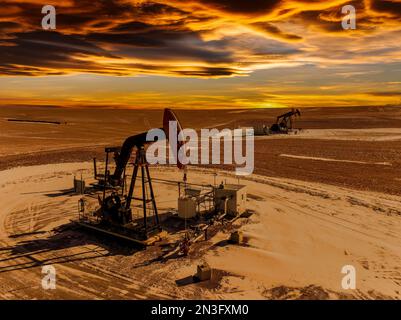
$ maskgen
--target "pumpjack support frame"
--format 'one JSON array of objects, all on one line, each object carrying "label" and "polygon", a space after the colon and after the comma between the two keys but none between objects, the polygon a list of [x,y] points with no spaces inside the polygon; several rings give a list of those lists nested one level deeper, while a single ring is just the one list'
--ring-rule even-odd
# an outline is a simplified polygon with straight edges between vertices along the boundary
[{"label": "pumpjack support frame", "polygon": [[[134,165],[134,169],[131,180],[130,186],[127,197],[126,203],[126,207],[130,208],[131,203],[132,199],[142,201],[143,213],[143,227],[146,234],[148,230],[147,204],[151,203],[154,214],[155,219],[155,223],[154,227],[157,229],[161,229],[159,219],[157,207],[153,189],[152,182],[149,170],[149,166],[146,160],[145,151],[143,146],[138,152]],[[141,180],[142,198],[137,198],[133,196],[134,191],[136,183],[138,176],[138,172],[140,168],[141,174]],[[150,193],[150,198],[147,197],[146,184],[148,184],[149,189]]]}]

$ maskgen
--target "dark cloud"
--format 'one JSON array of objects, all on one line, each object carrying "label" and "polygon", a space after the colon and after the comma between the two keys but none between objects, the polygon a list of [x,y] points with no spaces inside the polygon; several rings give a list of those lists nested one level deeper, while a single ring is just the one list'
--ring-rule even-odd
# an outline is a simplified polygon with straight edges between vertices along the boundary
[{"label": "dark cloud", "polygon": [[382,97],[401,97],[401,91],[383,91],[381,92],[369,92],[368,94],[375,96]]},{"label": "dark cloud", "polygon": [[110,32],[115,33],[134,33],[147,31],[151,30],[153,26],[149,24],[137,21],[130,21],[130,22],[119,24],[118,25],[114,27],[109,29]]},{"label": "dark cloud", "polygon": [[231,68],[208,67],[203,67],[198,70],[180,70],[175,72],[176,74],[181,75],[187,76],[206,77],[230,76],[236,73],[236,70]]},{"label": "dark cloud", "polygon": [[[66,69],[86,71],[87,70],[96,69],[95,65],[89,63],[84,65],[81,61],[74,59],[74,55],[95,55],[109,57],[114,57],[113,55],[95,45],[80,39],[75,36],[64,35],[57,32],[33,31],[35,32],[20,33],[14,34],[13,45],[3,46],[0,51],[0,72],[6,74],[12,74],[14,68],[15,74],[38,74],[42,69],[44,74],[55,74],[64,73]],[[45,69],[54,69],[52,70],[43,70]]]},{"label": "dark cloud", "polygon": [[0,21],[0,31],[5,32],[8,30],[11,30],[16,29],[20,27],[20,24],[16,23],[17,22],[7,21]]},{"label": "dark cloud", "polygon": [[371,0],[371,9],[379,13],[384,13],[391,14],[397,17],[401,17],[401,2],[399,1],[379,0]]},{"label": "dark cloud", "polygon": [[274,9],[278,7],[279,4],[284,1],[278,0],[218,0],[200,0],[200,3],[205,4],[213,8],[233,13],[242,14],[247,14],[264,15],[270,12]]},{"label": "dark cloud", "polygon": [[188,12],[175,7],[159,3],[149,2],[151,3],[144,3],[136,7],[136,12],[148,16],[162,15],[181,14],[181,15],[188,14]]},{"label": "dark cloud", "polygon": [[279,28],[271,23],[265,22],[258,22],[256,23],[250,24],[257,29],[267,33],[268,34],[279,37],[280,38],[288,40],[301,40],[302,38],[303,37],[297,35],[284,32]]}]

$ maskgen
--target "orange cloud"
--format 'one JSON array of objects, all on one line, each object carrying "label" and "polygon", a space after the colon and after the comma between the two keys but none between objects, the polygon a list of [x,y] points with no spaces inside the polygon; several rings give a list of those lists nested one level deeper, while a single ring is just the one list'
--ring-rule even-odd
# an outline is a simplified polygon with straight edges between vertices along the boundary
[{"label": "orange cloud", "polygon": [[[307,86],[285,87],[288,92],[276,92],[275,88],[284,87],[278,84],[267,93],[261,89],[250,96],[233,93],[228,84],[224,94],[210,92],[209,100],[205,95],[188,94],[186,102],[182,102],[171,93],[164,94],[166,101],[186,105],[193,103],[204,104],[246,106],[257,104],[263,106],[296,104],[297,100],[305,105],[310,103],[343,104],[353,95],[355,99],[345,104],[369,103],[369,99],[385,103],[398,101],[399,96],[388,94],[399,90],[384,84],[380,96],[367,82],[353,88],[351,93],[341,82],[363,75],[361,81],[373,81],[366,70],[386,69],[388,65],[401,63],[401,45],[398,40],[401,34],[401,0],[305,0],[301,1],[289,0],[187,0],[117,0],[103,1],[81,0],[63,0],[57,2],[57,31],[45,31],[41,29],[41,8],[44,1],[33,0],[2,1],[2,9],[0,13],[0,72],[1,78],[16,77],[45,77],[88,74],[121,77],[144,75],[191,79],[227,79],[239,79],[240,87],[252,86],[253,81],[261,82],[261,78],[280,77],[280,73],[272,71],[277,69],[286,74],[286,80],[292,80],[296,68],[312,66],[314,71],[304,76],[310,78]],[[344,4],[353,4],[357,11],[357,30],[343,30],[341,24],[343,17],[341,9]],[[139,102],[125,92],[125,103],[143,103],[152,99],[146,93]],[[334,79],[327,72],[343,66],[353,67],[352,71],[337,74]],[[381,79],[386,83],[395,83],[397,79],[382,74]],[[325,92],[316,93],[316,81]],[[102,102],[111,103],[111,99],[102,96]],[[98,96],[88,94],[88,99],[98,99]],[[83,95],[77,100],[88,102]],[[48,100],[35,97],[36,101]],[[340,86],[340,91],[332,92]],[[342,74],[354,74],[347,77]],[[114,93],[108,93],[114,98]]]},{"label": "orange cloud", "polygon": [[[366,37],[377,34],[385,38],[388,31],[399,28],[400,24],[394,24],[394,19],[399,13],[400,1],[352,1],[358,12],[358,30],[354,32],[344,31],[341,27],[341,6],[350,2],[343,0],[319,1],[276,0],[272,1],[216,0],[179,1],[175,0],[145,1],[132,1],[118,0],[102,2],[68,0],[57,2],[57,31],[49,32],[40,29],[41,1],[29,0],[5,1],[0,18],[0,71],[2,75],[44,75],[82,72],[119,75],[152,74],[198,77],[216,77],[239,76],[267,66],[281,66],[289,61],[296,63],[304,61],[325,62],[327,50],[322,46],[316,46],[316,39],[322,39],[332,32],[339,39],[331,39],[332,43],[339,45],[343,39],[356,35]],[[354,47],[350,59],[343,57],[333,60],[340,63],[357,63]],[[244,48],[242,39],[250,39]],[[363,56],[363,48],[358,48],[358,52]]]}]

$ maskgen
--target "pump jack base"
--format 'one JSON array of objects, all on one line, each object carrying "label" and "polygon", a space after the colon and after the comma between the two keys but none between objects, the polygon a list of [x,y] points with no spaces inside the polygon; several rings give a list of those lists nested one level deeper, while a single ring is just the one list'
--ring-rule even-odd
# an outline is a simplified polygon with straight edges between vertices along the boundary
[{"label": "pump jack base", "polygon": [[151,246],[160,241],[167,236],[167,232],[157,228],[147,233],[146,235],[142,233],[137,235],[130,232],[128,228],[120,227],[121,230],[117,230],[114,228],[97,223],[93,223],[84,221],[76,220],[70,220],[75,224],[86,229],[107,235],[120,240],[133,242],[137,245],[146,246]]}]

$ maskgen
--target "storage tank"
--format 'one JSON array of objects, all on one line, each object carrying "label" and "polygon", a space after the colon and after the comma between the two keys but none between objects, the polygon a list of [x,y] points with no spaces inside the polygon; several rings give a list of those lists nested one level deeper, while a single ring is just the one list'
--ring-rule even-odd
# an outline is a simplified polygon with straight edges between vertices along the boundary
[{"label": "storage tank", "polygon": [[197,212],[196,207],[197,209],[197,204],[195,199],[194,198],[186,197],[180,197],[178,200],[178,216],[181,218],[186,219],[193,218],[196,216]]}]

